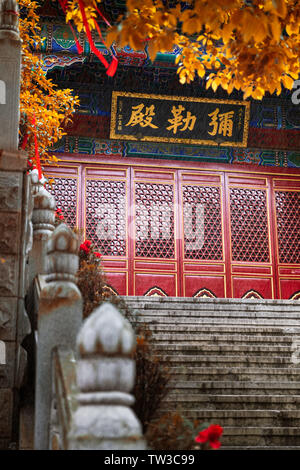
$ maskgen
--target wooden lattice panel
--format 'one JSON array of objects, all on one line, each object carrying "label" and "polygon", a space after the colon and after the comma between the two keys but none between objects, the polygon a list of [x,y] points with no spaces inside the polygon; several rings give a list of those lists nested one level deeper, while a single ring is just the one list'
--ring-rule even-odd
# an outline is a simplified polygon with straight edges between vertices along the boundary
[{"label": "wooden lattice panel", "polygon": [[126,256],[126,184],[124,181],[106,180],[98,180],[86,179],[86,238],[92,240],[103,256]]},{"label": "wooden lattice panel", "polygon": [[135,253],[137,257],[154,258],[165,258],[169,259],[175,257],[174,224],[174,190],[172,185],[135,182],[135,225],[136,229],[135,242]]},{"label": "wooden lattice panel", "polygon": [[184,255],[186,259],[215,260],[222,260],[223,256],[222,243],[221,203],[220,192],[220,188],[216,187],[206,187],[187,185],[183,187],[183,211],[184,233]]},{"label": "wooden lattice panel", "polygon": [[267,212],[266,192],[264,190],[240,188],[230,188],[231,235],[232,261],[255,262],[269,262],[270,258],[269,251],[268,221]]},{"label": "wooden lattice panel", "polygon": [[47,189],[54,195],[56,203],[56,208],[61,209],[62,213],[67,224],[72,228],[76,227],[77,223],[77,179],[71,178],[55,177],[54,183],[51,188],[50,185]]},{"label": "wooden lattice panel", "polygon": [[292,191],[277,191],[275,195],[278,242],[279,259],[280,263],[296,264],[300,263],[300,192]]}]

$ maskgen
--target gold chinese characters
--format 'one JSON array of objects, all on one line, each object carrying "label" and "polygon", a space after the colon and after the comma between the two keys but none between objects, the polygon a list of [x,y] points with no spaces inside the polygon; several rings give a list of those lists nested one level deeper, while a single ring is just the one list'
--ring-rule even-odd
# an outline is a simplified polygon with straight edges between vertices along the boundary
[{"label": "gold chinese characters", "polygon": [[152,120],[155,115],[154,109],[154,105],[150,105],[149,107],[146,107],[144,112],[142,112],[144,105],[142,102],[140,105],[134,106],[132,107],[132,111],[131,116],[126,126],[134,126],[138,124],[142,127],[146,127],[148,126],[154,128],[158,128],[158,126],[154,125],[152,122]]},{"label": "gold chinese characters", "polygon": [[214,126],[211,132],[207,132],[214,137],[217,133],[224,136],[232,136],[233,126],[233,119],[234,111],[219,114],[219,108],[215,108],[217,109],[208,115],[211,119],[210,126]]},{"label": "gold chinese characters", "polygon": [[[175,134],[179,131],[181,132],[194,130],[195,125],[198,117],[194,115],[191,112],[186,110],[184,106],[180,105],[177,106],[173,105],[171,111],[173,117],[167,120],[169,124],[165,129]],[[220,109],[216,108],[215,110],[207,115],[210,119],[209,126],[213,126],[211,130],[207,130],[207,133],[213,136],[218,134],[221,135],[231,137],[233,132],[233,123],[234,111],[230,111],[225,113],[220,113]],[[144,128],[147,127],[158,129],[158,125],[154,124],[156,115],[154,104],[147,106],[143,103],[131,107],[131,115],[127,123],[124,125],[133,127],[138,125]]]}]

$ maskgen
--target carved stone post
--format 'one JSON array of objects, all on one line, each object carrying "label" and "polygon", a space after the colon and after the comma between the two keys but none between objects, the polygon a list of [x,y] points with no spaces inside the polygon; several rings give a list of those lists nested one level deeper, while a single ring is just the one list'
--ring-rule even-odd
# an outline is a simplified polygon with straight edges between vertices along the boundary
[{"label": "carved stone post", "polygon": [[30,285],[37,274],[46,274],[47,270],[47,242],[54,229],[55,217],[55,199],[45,188],[41,181],[39,181],[38,170],[33,170],[31,173],[31,179],[33,190],[33,211],[32,215],[33,235],[33,243],[29,261],[29,281]]},{"label": "carved stone post", "polygon": [[21,42],[19,37],[18,24],[18,8],[16,0],[0,0],[0,121],[1,125],[0,129],[0,149],[12,152],[17,151],[18,147],[18,133],[20,113],[19,114],[20,88],[21,54]]},{"label": "carved stone post", "polygon": [[38,316],[38,334],[35,408],[35,449],[41,450],[48,448],[49,440],[49,433],[50,411],[52,394],[51,373],[51,355],[54,347],[59,346],[76,347],[76,338],[82,322],[82,299],[81,294],[75,283],[75,275],[78,269],[78,242],[77,237],[65,224],[61,224],[54,231],[48,242],[48,272],[47,283],[41,292]]},{"label": "carved stone post", "polygon": [[69,449],[76,450],[139,450],[147,449],[142,434],[141,424],[130,407],[134,402],[134,397],[129,393],[133,387],[135,378],[135,365],[132,356],[135,346],[135,338],[131,325],[111,303],[105,303],[97,308],[84,322],[77,339],[77,348],[80,356],[77,367],[77,385],[81,393],[78,396],[79,405],[73,417],[72,424],[68,439]]},{"label": "carved stone post", "polygon": [[21,43],[18,30],[18,9],[16,0],[0,0],[0,234],[0,339],[2,351],[2,357],[0,365],[0,449],[6,449],[10,446],[17,446],[19,405],[19,396],[18,389],[21,385],[25,374],[26,358],[26,352],[21,346],[22,339],[30,332],[30,326],[24,306],[24,300],[27,288],[26,265],[27,257],[31,242],[30,209],[30,181],[26,173],[27,163],[27,153],[18,150],[19,105],[20,99]]}]

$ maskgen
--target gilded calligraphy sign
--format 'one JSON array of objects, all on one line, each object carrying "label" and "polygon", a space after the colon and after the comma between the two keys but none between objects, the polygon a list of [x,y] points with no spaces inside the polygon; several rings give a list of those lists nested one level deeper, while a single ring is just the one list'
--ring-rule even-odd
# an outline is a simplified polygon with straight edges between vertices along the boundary
[{"label": "gilded calligraphy sign", "polygon": [[247,147],[250,106],[250,102],[233,100],[222,100],[206,98],[193,98],[159,95],[149,95],[138,93],[113,92],[112,97],[110,139],[168,142],[219,146],[217,145],[241,147]]}]

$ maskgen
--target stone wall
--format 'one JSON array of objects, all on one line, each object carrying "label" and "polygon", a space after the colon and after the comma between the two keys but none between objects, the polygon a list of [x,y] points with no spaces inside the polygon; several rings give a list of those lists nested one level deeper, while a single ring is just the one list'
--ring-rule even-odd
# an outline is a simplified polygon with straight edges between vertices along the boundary
[{"label": "stone wall", "polygon": [[25,295],[28,287],[26,270],[27,258],[31,246],[32,232],[30,219],[31,205],[31,186],[29,177],[26,173],[27,160],[26,153],[17,151],[18,143],[20,72],[21,54],[21,45],[18,32],[18,24],[17,5],[14,0],[0,0],[0,449],[15,448],[18,437],[19,391],[24,378],[26,366],[26,352],[21,345],[24,338],[30,331],[30,324],[24,306]]}]

